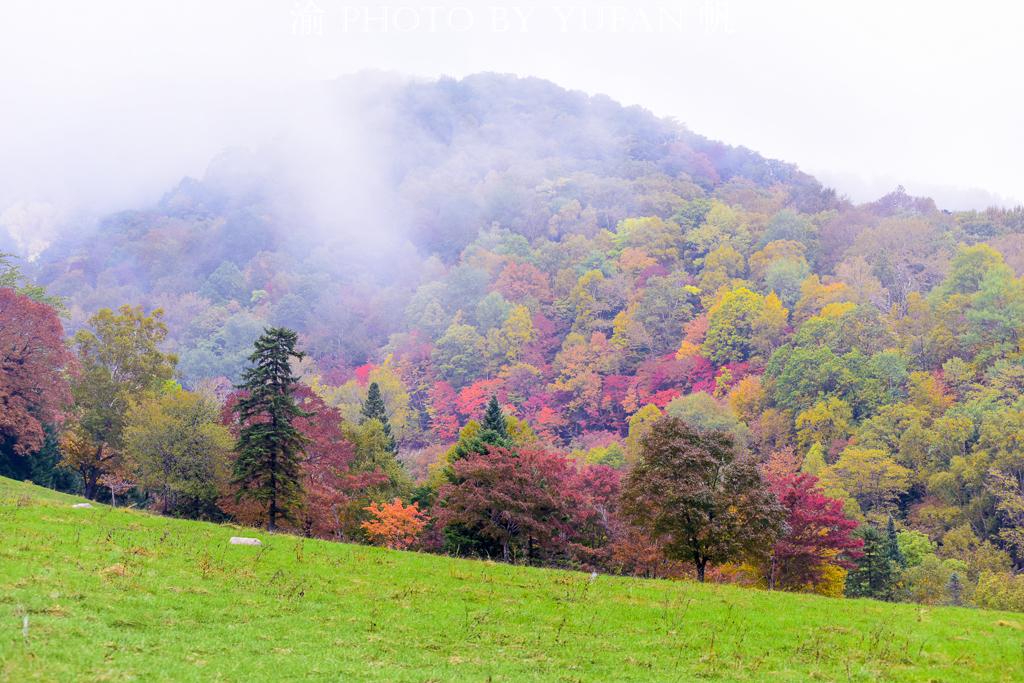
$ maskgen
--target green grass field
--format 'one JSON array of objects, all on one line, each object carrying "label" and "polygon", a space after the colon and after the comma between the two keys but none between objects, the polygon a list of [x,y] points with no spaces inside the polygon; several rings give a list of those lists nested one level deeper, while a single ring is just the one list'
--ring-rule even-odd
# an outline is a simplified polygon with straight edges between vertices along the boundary
[{"label": "green grass field", "polygon": [[1007,681],[1024,679],[1024,615],[952,608],[930,608],[747,590],[733,587],[607,577],[469,561],[245,531],[263,538],[263,548],[228,545],[238,528],[176,520],[94,504],[93,509],[72,509],[78,499],[0,478],[0,680],[204,680],[544,681],[837,680]]}]

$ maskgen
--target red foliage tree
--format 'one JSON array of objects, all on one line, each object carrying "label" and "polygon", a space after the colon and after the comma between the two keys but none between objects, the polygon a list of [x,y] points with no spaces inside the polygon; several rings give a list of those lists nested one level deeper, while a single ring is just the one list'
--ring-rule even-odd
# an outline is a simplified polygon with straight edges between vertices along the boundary
[{"label": "red foliage tree", "polygon": [[7,288],[0,288],[0,444],[8,444],[17,455],[25,455],[39,450],[44,444],[44,424],[61,422],[62,410],[72,401],[65,373],[74,364],[74,357],[64,343],[62,324],[53,308]]},{"label": "red foliage tree", "polygon": [[500,397],[505,405],[512,405],[519,409],[523,409],[535,397],[544,394],[544,383],[542,379],[543,375],[541,369],[525,364],[515,364],[501,369],[500,378],[502,380]]},{"label": "red foliage tree", "polygon": [[538,268],[530,263],[510,261],[499,275],[493,287],[510,301],[519,302],[532,298],[542,303],[548,303],[551,299],[551,293],[548,281],[548,276]]},{"label": "red foliage tree", "polygon": [[697,391],[699,387],[710,387],[707,392],[714,391],[714,370],[709,361],[699,356],[692,356],[677,360],[674,353],[644,360],[638,367],[635,375],[631,380],[622,400],[623,408],[630,413],[649,403],[663,407],[674,398],[685,392]]},{"label": "red foliage tree", "polygon": [[535,313],[532,318],[533,327],[536,332],[536,339],[525,346],[521,360],[542,369],[557,352],[563,343],[562,334],[566,330],[561,330],[556,322],[540,313]]},{"label": "red foliage tree", "polygon": [[383,473],[353,473],[349,470],[355,455],[352,445],[343,436],[340,429],[341,417],[337,410],[328,406],[307,387],[301,386],[295,392],[298,405],[310,415],[296,419],[295,425],[310,441],[306,449],[306,457],[302,467],[302,480],[304,495],[302,510],[299,517],[303,533],[310,536],[340,539],[344,537],[344,517],[351,501],[359,491],[387,480]]},{"label": "red foliage tree", "polygon": [[687,373],[690,393],[702,392],[713,393],[715,389],[715,372],[714,367],[710,361],[702,356],[692,356],[683,360],[687,365]]},{"label": "red foliage tree", "polygon": [[688,569],[686,564],[678,560],[669,559],[664,553],[664,544],[637,527],[626,524],[618,520],[614,529],[613,537],[608,549],[608,563],[617,573],[647,578],[678,578],[687,575]]},{"label": "red foliage tree", "polygon": [[622,472],[606,465],[591,465],[580,469],[572,484],[578,489],[577,497],[582,502],[576,512],[575,533],[570,550],[585,568],[606,567],[611,563],[611,545],[618,527],[618,503],[622,477]]},{"label": "red foliage tree", "polygon": [[358,383],[363,386],[366,386],[369,380],[369,375],[377,366],[371,363],[367,363],[354,369],[354,375]]},{"label": "red foliage tree", "polygon": [[439,440],[444,443],[453,441],[457,437],[460,427],[460,420],[456,411],[456,403],[457,395],[453,387],[448,382],[440,381],[433,384],[428,393],[428,411],[431,421],[431,429]]},{"label": "red foliage tree", "polygon": [[540,398],[529,407],[534,409],[529,418],[529,422],[539,436],[549,442],[554,443],[559,440],[558,434],[569,423],[562,412],[543,403]]},{"label": "red foliage tree", "polygon": [[863,541],[850,535],[858,523],[845,515],[842,501],[825,496],[817,487],[817,477],[805,474],[790,474],[769,480],[771,489],[786,512],[786,531],[776,543],[770,558],[767,573],[769,587],[790,590],[802,589],[821,581],[823,567],[828,563],[848,568],[854,567],[851,560],[860,556]]},{"label": "red foliage tree", "polygon": [[603,419],[598,426],[604,429],[620,429],[626,423],[627,415],[622,403],[626,398],[632,378],[627,375],[609,375],[604,378],[601,391],[600,406]]},{"label": "red foliage tree", "polygon": [[440,528],[458,524],[500,549],[502,559],[508,563],[524,555],[527,562],[543,557],[550,560],[565,553],[567,547],[576,537],[576,522],[585,501],[576,480],[576,472],[572,464],[559,454],[541,450],[526,450],[515,452],[502,448],[492,448],[486,453],[472,455],[453,464],[456,483],[443,485],[438,496],[439,504],[436,516]]},{"label": "red foliage tree", "polygon": [[466,419],[482,420],[484,411],[491,396],[497,396],[500,401],[504,398],[501,391],[502,383],[501,379],[483,379],[461,389],[458,394],[456,401],[456,407],[461,416]]}]

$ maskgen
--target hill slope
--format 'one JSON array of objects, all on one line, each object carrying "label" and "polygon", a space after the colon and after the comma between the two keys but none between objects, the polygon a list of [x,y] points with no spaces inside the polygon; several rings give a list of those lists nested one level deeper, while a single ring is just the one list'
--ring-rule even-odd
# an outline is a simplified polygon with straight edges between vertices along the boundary
[{"label": "hill slope", "polygon": [[[443,268],[460,263],[463,250],[491,227],[511,232],[519,243],[594,234],[630,216],[671,215],[687,200],[722,192],[771,193],[784,204],[813,212],[841,205],[833,194],[795,166],[708,139],[639,108],[622,106],[603,96],[589,97],[540,80],[490,74],[425,82],[362,73],[312,90],[294,107],[304,113],[299,131],[285,126],[277,139],[256,149],[231,149],[214,159],[201,179],[186,178],[156,204],[103,217],[95,230],[80,228],[62,236],[35,264],[37,278],[55,294],[67,296],[73,331],[98,307],[129,303],[164,307],[187,385],[222,374],[236,380],[253,333],[267,323],[288,325],[304,335],[304,347],[323,369],[350,368],[379,359],[390,336],[414,328],[404,314],[418,288],[439,281]],[[444,301],[444,316],[452,317],[460,307],[472,317],[479,292],[465,291]]]},{"label": "hill slope", "polygon": [[[94,504],[93,509],[72,509],[75,498],[0,478],[0,680],[371,680],[404,681],[471,680],[795,680],[1011,680],[1020,663],[1024,633],[1019,617],[990,611],[912,606],[753,591],[724,586],[618,578],[499,565],[259,533],[263,548],[229,546],[232,527],[168,519]],[[29,616],[27,639],[23,633],[23,615]]]}]

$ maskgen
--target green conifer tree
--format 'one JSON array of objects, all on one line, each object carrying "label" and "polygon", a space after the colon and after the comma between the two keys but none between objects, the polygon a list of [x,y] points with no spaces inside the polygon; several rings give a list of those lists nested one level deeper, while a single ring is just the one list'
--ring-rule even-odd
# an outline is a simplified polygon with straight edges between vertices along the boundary
[{"label": "green conifer tree", "polygon": [[896,567],[902,568],[906,568],[906,559],[899,547],[898,540],[893,518],[890,514],[888,517],[886,535],[886,547],[889,558]]},{"label": "green conifer tree", "polygon": [[486,453],[489,447],[513,448],[514,444],[508,432],[505,417],[495,397],[492,396],[486,408],[484,419],[479,428],[472,436],[465,437],[460,434],[460,438],[453,448],[449,460],[449,464],[446,468],[446,475],[450,480],[454,473],[451,469],[451,463],[463,459],[473,453]]},{"label": "green conifer tree", "polygon": [[884,600],[892,600],[896,569],[890,557],[887,538],[873,526],[864,525],[855,533],[864,540],[863,555],[857,561],[857,567],[849,572],[846,579],[845,592],[848,597],[866,597]]},{"label": "green conifer tree", "polygon": [[947,586],[947,592],[949,596],[949,604],[956,606],[963,606],[963,586],[958,572],[954,571],[950,575]]},{"label": "green conifer tree", "polygon": [[247,393],[233,408],[241,426],[235,449],[237,456],[234,467],[234,483],[239,487],[237,497],[251,499],[267,506],[267,530],[274,531],[279,518],[289,519],[301,495],[300,468],[307,439],[293,424],[294,418],[310,416],[297,405],[292,393],[298,378],[292,374],[290,364],[291,358],[300,359],[305,355],[295,349],[297,337],[295,332],[284,328],[270,328],[255,342],[255,350],[249,358],[251,366],[244,371],[241,385],[237,387]]},{"label": "green conifer tree", "polygon": [[397,445],[390,426],[385,403],[382,396],[378,383],[372,381],[368,388],[367,397],[363,404],[361,411],[362,418],[361,423],[369,419],[374,419],[380,422],[384,433],[388,441],[388,450],[393,454],[397,454]]},{"label": "green conifer tree", "polygon": [[484,431],[492,431],[501,439],[507,440],[509,437],[506,420],[501,408],[496,398],[496,396],[492,395],[486,408],[484,419],[481,426]]}]

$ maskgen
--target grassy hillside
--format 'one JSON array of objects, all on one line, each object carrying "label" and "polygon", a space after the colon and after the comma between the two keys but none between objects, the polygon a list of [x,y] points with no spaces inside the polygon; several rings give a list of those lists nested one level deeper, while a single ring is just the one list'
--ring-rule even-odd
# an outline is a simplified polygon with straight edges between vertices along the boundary
[{"label": "grassy hillside", "polygon": [[[0,478],[0,680],[376,680],[385,681],[636,680],[1012,680],[1024,664],[1024,616],[954,608],[936,609],[660,581],[649,581],[523,568],[257,533],[264,541],[262,549],[228,545],[237,528],[174,520],[95,504],[92,509],[72,509],[75,498]],[[27,638],[23,631],[23,616],[29,617]]]}]

